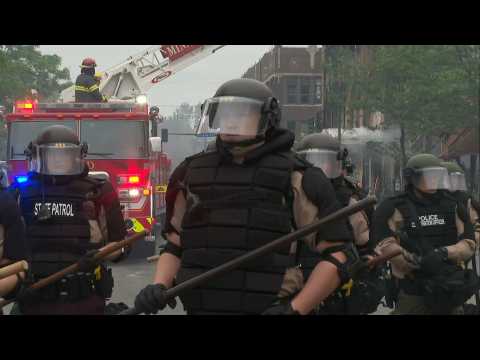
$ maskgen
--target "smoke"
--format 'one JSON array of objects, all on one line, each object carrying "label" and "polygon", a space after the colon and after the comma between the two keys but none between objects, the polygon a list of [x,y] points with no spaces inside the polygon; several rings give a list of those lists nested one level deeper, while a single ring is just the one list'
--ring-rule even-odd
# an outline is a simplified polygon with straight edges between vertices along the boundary
[{"label": "smoke", "polygon": [[[399,190],[399,163],[397,159],[399,158],[398,146],[400,139],[400,128],[392,128],[371,130],[368,128],[360,127],[351,129],[342,129],[341,134],[341,139],[342,145],[348,149],[350,159],[354,166],[354,172],[353,176],[366,190],[370,190],[374,185],[377,178],[379,179],[375,194],[379,197],[390,196]],[[338,128],[323,129],[323,131],[336,138],[338,137]]]}]

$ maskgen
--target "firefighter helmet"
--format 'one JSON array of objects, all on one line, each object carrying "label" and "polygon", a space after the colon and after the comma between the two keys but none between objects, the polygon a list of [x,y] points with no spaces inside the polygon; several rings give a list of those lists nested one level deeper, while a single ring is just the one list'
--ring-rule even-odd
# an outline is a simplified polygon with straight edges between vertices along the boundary
[{"label": "firefighter helmet", "polygon": [[93,68],[97,67],[97,65],[95,59],[91,58],[85,58],[82,62],[82,63],[80,67],[83,68]]}]

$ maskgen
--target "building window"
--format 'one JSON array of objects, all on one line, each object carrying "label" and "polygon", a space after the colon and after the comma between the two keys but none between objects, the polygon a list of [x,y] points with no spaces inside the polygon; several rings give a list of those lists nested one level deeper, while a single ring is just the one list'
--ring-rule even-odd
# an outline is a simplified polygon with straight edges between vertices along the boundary
[{"label": "building window", "polygon": [[296,77],[292,77],[287,79],[287,103],[290,104],[298,104],[299,102],[299,89],[298,78]]},{"label": "building window", "polygon": [[290,76],[287,80],[287,104],[292,104],[315,105],[321,104],[322,90],[322,82],[321,77],[315,76],[304,76],[300,77],[294,76]]},{"label": "building window", "polygon": [[316,79],[315,82],[315,103],[317,104],[321,104],[322,102],[322,82],[320,79]]},{"label": "building window", "polygon": [[310,80],[311,79],[305,78],[302,80],[301,87],[301,101],[300,99],[301,104],[310,104],[311,102],[311,94],[312,96]]}]

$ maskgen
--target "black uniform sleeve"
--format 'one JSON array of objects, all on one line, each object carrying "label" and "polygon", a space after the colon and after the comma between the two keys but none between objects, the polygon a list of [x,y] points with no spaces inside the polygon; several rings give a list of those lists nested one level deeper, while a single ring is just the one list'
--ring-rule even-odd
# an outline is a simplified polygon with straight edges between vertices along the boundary
[{"label": "black uniform sleeve", "polygon": [[170,221],[173,217],[175,201],[178,193],[180,191],[183,189],[183,181],[185,177],[187,169],[187,162],[185,161],[178,165],[175,169],[170,177],[166,194],[166,212],[165,223],[164,228],[162,234],[165,238],[166,233],[177,232],[175,228],[171,225]]},{"label": "black uniform sleeve", "polygon": [[[319,212],[318,216],[320,219],[342,208],[336,198],[334,189],[330,181],[325,175],[321,169],[312,167],[305,170],[302,181],[302,186],[305,193],[310,201],[317,206]],[[332,242],[339,242],[337,241],[349,242],[353,241],[352,235],[348,228],[348,218],[330,222],[321,228],[317,233],[317,239]]]},{"label": "black uniform sleeve", "polygon": [[388,199],[379,204],[379,205],[374,212],[373,217],[373,225],[371,231],[371,236],[372,246],[376,246],[378,243],[386,238],[391,237],[395,235],[388,225],[388,221],[393,215],[395,211],[395,206],[393,201]]},{"label": "black uniform sleeve", "polygon": [[0,222],[4,228],[5,234],[4,245],[4,252],[3,257],[10,260],[16,261],[30,258],[25,236],[25,227],[15,198],[9,193],[3,190],[0,194]]},{"label": "black uniform sleeve", "polygon": [[100,204],[104,207],[105,211],[108,234],[109,237],[108,242],[120,241],[124,239],[127,234],[127,230],[125,224],[118,197],[111,183],[107,181],[102,185],[101,192],[99,199]]}]

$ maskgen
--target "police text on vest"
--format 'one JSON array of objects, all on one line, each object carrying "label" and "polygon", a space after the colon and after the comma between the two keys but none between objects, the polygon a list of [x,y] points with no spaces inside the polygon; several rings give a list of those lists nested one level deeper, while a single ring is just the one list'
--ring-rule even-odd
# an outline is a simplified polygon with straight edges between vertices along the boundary
[{"label": "police text on vest", "polygon": [[445,225],[445,219],[441,218],[439,219],[437,214],[433,214],[431,215],[427,215],[419,216],[419,219],[422,227],[429,226],[441,225]]},{"label": "police text on vest", "polygon": [[[45,203],[52,216],[58,216],[73,217],[75,216],[73,212],[73,206],[72,204],[64,203]],[[38,213],[42,204],[40,203],[35,203],[34,210],[34,215],[38,215]]]}]

